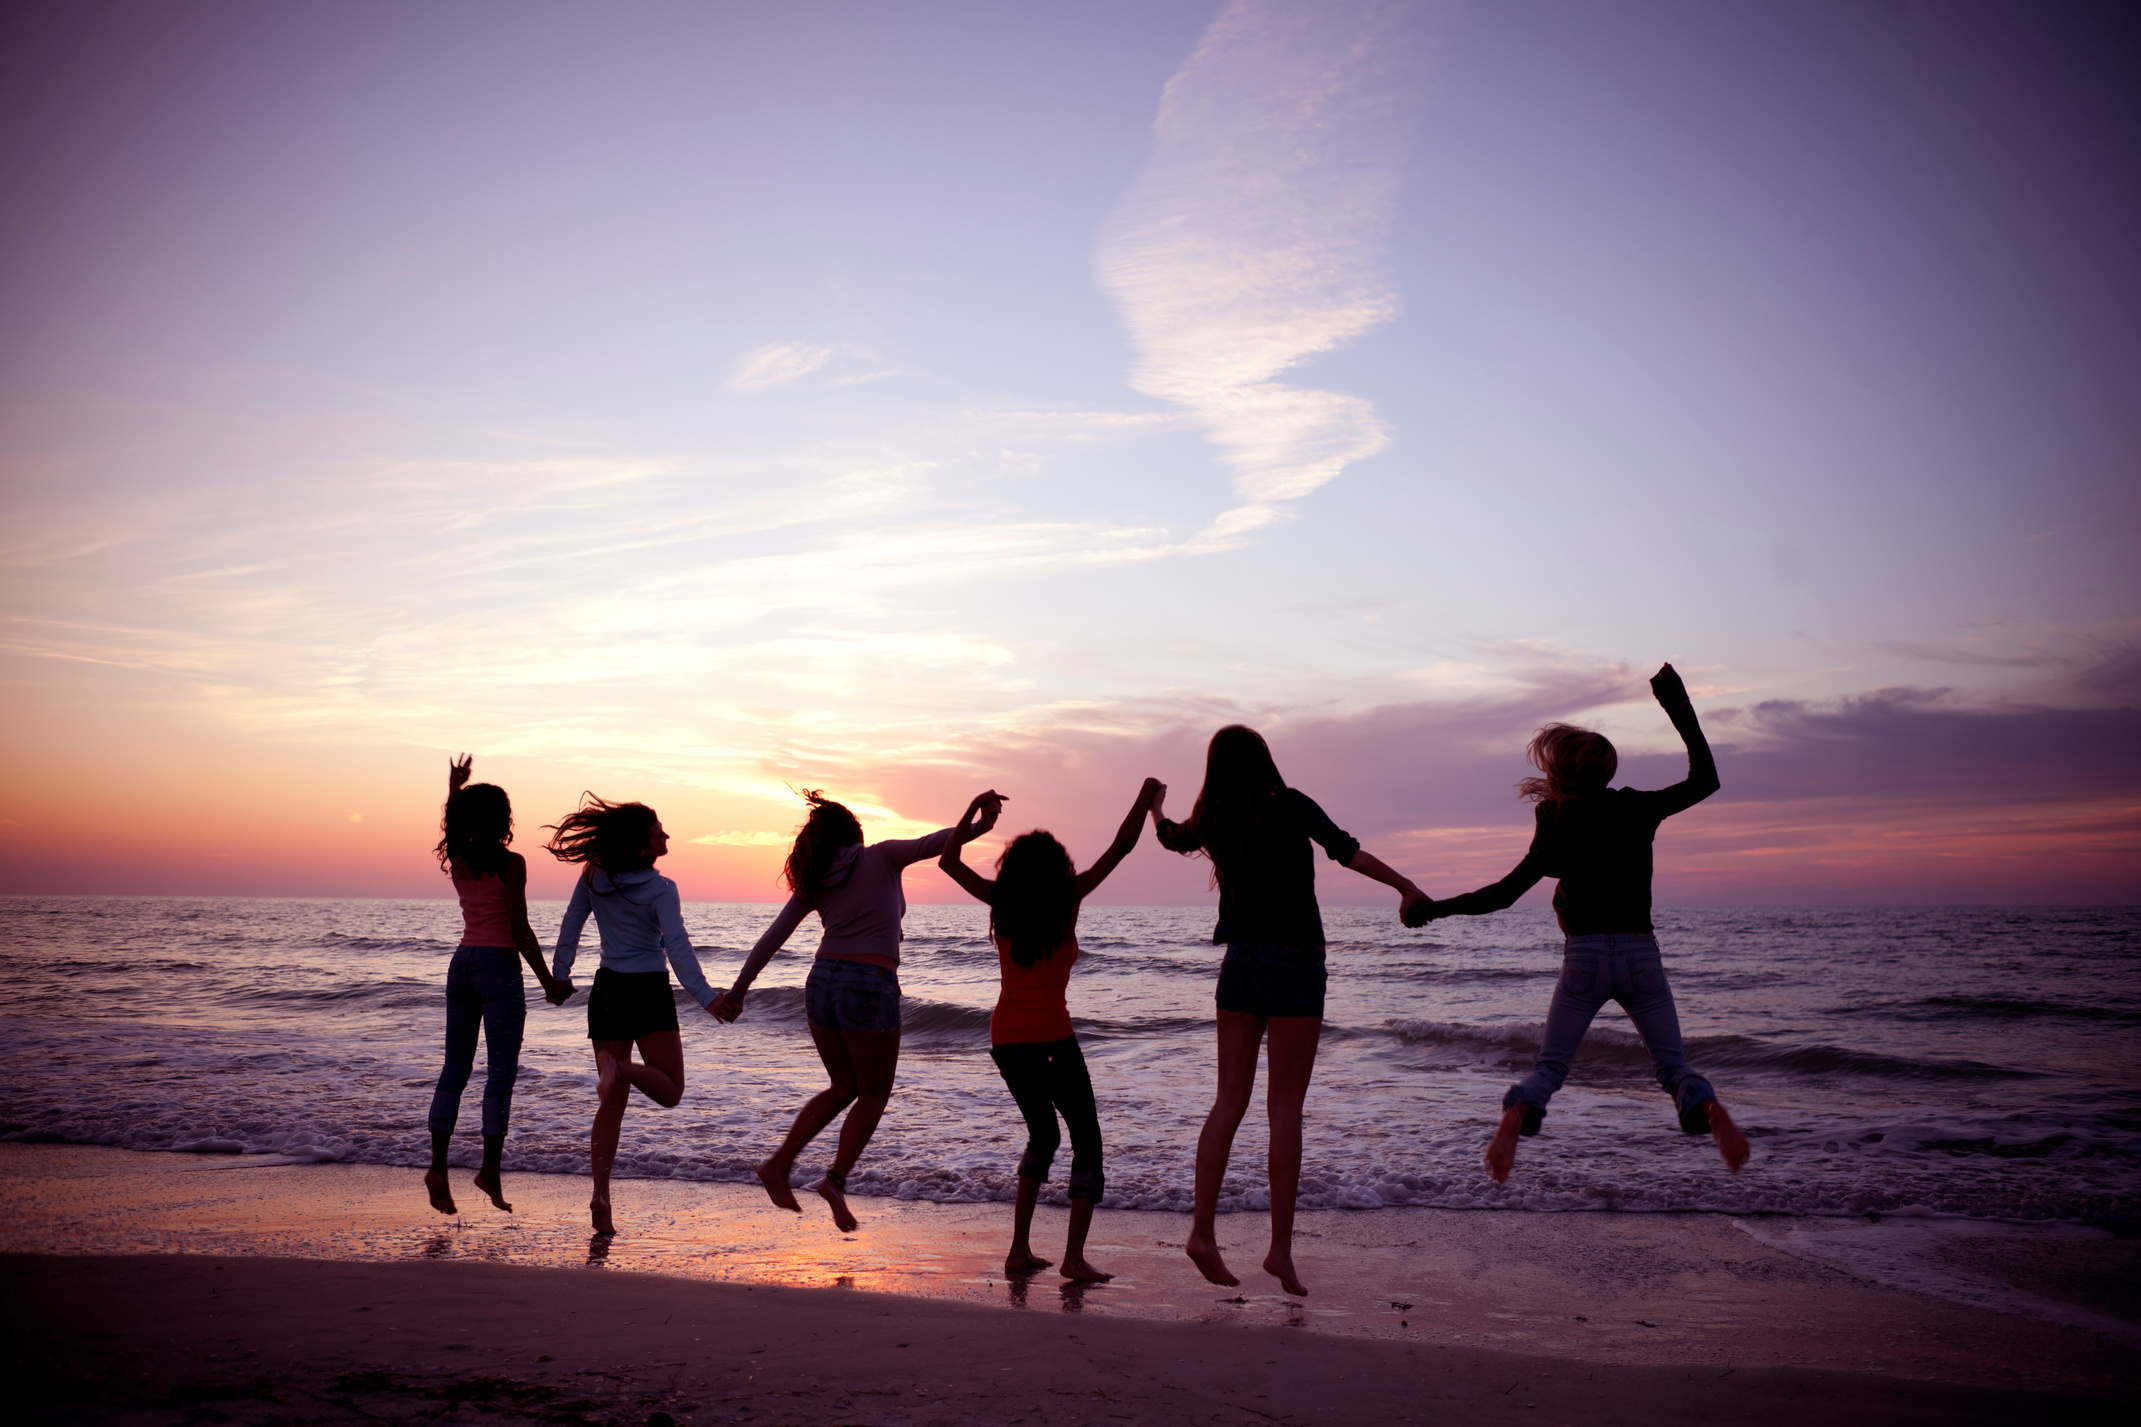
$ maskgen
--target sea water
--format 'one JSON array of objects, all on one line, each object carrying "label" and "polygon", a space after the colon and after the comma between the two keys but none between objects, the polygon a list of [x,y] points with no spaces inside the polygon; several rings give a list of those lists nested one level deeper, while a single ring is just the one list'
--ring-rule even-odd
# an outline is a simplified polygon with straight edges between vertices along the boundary
[{"label": "sea water", "polygon": [[[1683,1135],[1624,1014],[1602,1011],[1538,1137],[1523,1141],[1516,1175],[1497,1187],[1478,1166],[1505,1087],[1529,1068],[1558,969],[1560,938],[1543,908],[1401,929],[1389,907],[1328,906],[1329,1006],[1307,1111],[1303,1205],[1944,1216],[2134,1226],[2141,1196],[2141,912],[2130,908],[1661,910],[1657,927],[1693,1064],[1711,1079],[1755,1147],[1745,1173],[1726,1173],[1707,1138]],[[0,1138],[407,1165],[426,1162],[425,1118],[441,1054],[444,972],[460,927],[450,900],[0,898]],[[1187,1209],[1194,1142],[1212,1093],[1214,949],[1209,907],[1087,907],[1069,1002],[1093,1075],[1107,1147],[1108,1206]],[[1009,1199],[1025,1131],[986,1051],[998,969],[978,906],[913,906],[906,921],[904,1035],[897,1091],[849,1192],[940,1201]],[[720,1026],[677,991],[689,1080],[682,1105],[666,1112],[636,1097],[623,1127],[619,1176],[741,1181],[778,1141],[798,1105],[825,1084],[803,1018],[800,986],[817,936],[807,924],[761,979],[739,1024]],[[594,1082],[582,994],[552,1009],[532,986],[506,1162],[510,1169],[584,1173]],[[775,907],[687,903],[684,918],[715,986],[726,984]],[[1221,1207],[1265,1208],[1261,1108],[1241,1129]],[[484,1065],[480,1048],[455,1159],[473,1163]],[[805,1154],[798,1174],[813,1178],[830,1154],[830,1135]],[[562,904],[531,909],[539,933],[555,929]],[[1060,1203],[1067,1145],[1048,1193]]]}]

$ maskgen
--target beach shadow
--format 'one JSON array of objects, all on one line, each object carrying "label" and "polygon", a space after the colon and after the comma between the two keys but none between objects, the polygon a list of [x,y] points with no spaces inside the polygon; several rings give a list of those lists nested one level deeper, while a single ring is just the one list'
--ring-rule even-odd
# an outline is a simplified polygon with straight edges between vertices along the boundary
[{"label": "beach shadow", "polygon": [[601,1268],[606,1267],[613,1239],[610,1235],[594,1234],[590,1239],[586,1266],[590,1268]]}]

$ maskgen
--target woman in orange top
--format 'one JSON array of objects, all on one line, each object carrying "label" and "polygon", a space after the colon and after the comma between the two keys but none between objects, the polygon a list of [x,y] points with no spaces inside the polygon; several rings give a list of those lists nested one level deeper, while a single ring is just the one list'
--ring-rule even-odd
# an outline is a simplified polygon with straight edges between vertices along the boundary
[{"label": "woman in orange top", "polygon": [[1087,1263],[1083,1251],[1094,1207],[1104,1194],[1103,1150],[1090,1078],[1067,1011],[1067,981],[1079,955],[1074,929],[1080,902],[1104,881],[1136,843],[1146,813],[1165,791],[1156,780],[1148,778],[1109,848],[1083,873],[1076,872],[1065,848],[1047,831],[1035,830],[1013,840],[998,860],[998,878],[991,882],[964,865],[959,852],[977,818],[992,820],[1004,799],[992,791],[975,797],[940,859],[940,868],[991,909],[990,930],[1000,956],[1001,990],[991,1021],[992,1056],[1027,1123],[1030,1138],[1019,1163],[1013,1240],[1004,1265],[1007,1275],[1032,1273],[1050,1265],[1031,1251],[1029,1237],[1035,1205],[1061,1139],[1056,1119],[1060,1113],[1072,1139],[1072,1165],[1068,1186],[1072,1213],[1061,1274],[1075,1281],[1104,1281],[1112,1276]]}]

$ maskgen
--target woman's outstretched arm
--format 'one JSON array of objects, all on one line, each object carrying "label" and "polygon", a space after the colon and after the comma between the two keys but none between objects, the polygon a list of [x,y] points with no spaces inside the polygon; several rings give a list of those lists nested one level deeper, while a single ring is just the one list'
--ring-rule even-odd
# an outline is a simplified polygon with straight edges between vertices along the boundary
[{"label": "woman's outstretched arm", "polygon": [[1113,842],[1090,867],[1078,875],[1075,884],[1075,896],[1082,900],[1105,880],[1135,846],[1148,810],[1157,807],[1166,789],[1157,779],[1148,777],[1144,781],[1135,801],[1126,815]]},{"label": "woman's outstretched arm", "polygon": [[1668,662],[1650,681],[1653,694],[1682,738],[1689,755],[1689,776],[1682,782],[1648,795],[1659,817],[1669,816],[1697,804],[1719,790],[1721,785],[1714,758],[1681,677]]},{"label": "woman's outstretched arm", "polygon": [[581,934],[592,909],[590,889],[591,870],[584,870],[579,877],[560,926],[551,966],[551,977],[568,998],[572,993],[570,975],[576,960]]},{"label": "woman's outstretched arm", "polygon": [[1431,899],[1409,879],[1400,874],[1364,849],[1357,849],[1346,863],[1349,869],[1393,888],[1401,895],[1401,919],[1413,914],[1424,904],[1430,903]]},{"label": "woman's outstretched arm", "polygon": [[733,1022],[740,1013],[750,987],[762,969],[782,947],[809,910],[808,904],[800,893],[793,894],[748,955],[734,982],[707,1005],[707,1009],[723,1022]]},{"label": "woman's outstretched arm", "polygon": [[570,990],[553,978],[543,960],[542,947],[529,922],[526,894],[527,872],[525,859],[520,854],[508,852],[500,875],[504,891],[505,906],[514,945],[534,973],[547,999],[554,1005],[561,1004],[570,994]]},{"label": "woman's outstretched arm", "polygon": [[967,892],[985,904],[993,905],[993,882],[964,865],[960,852],[964,844],[980,836],[992,825],[1004,799],[992,790],[976,796],[967,807],[939,858],[939,867]]}]

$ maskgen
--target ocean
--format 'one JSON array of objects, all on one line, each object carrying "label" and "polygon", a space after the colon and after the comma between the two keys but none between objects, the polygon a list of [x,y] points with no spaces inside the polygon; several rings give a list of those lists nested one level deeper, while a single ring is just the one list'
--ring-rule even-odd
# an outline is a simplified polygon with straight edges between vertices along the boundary
[{"label": "ocean", "polygon": [[[1705,909],[1660,911],[1659,934],[1691,1054],[1755,1145],[1745,1173],[1725,1172],[1708,1139],[1683,1136],[1623,1013],[1610,1005],[1597,1020],[1540,1136],[1524,1141],[1511,1182],[1497,1187],[1478,1166],[1504,1087],[1529,1067],[1559,965],[1559,935],[1544,908],[1402,929],[1389,908],[1326,906],[1331,998],[1308,1111],[1303,1207],[1667,1211],[1834,1216],[1891,1215],[2135,1227],[2141,1181],[2141,910],[2126,908]],[[428,1155],[424,1121],[441,1049],[443,974],[460,926],[452,901],[1,897],[0,1139],[417,1167]],[[1212,1087],[1212,911],[1207,907],[1088,907],[1070,1004],[1092,1070],[1107,1144],[1108,1207],[1187,1209],[1194,1144]],[[1009,1200],[1024,1128],[986,1053],[997,969],[979,906],[914,906],[905,925],[905,1037],[897,1093],[849,1193],[946,1202]],[[689,1077],[683,1104],[666,1112],[635,1098],[616,1167],[620,1177],[745,1181],[823,1079],[803,1021],[800,987],[817,934],[810,922],[763,976],[740,1023],[720,1026],[677,991]],[[508,1171],[584,1172],[594,1081],[581,996],[551,1009],[530,984],[528,1028],[506,1157]],[[684,917],[715,985],[725,985],[775,906],[687,903]],[[1238,1139],[1222,1208],[1265,1208],[1262,1117],[1253,1109]],[[456,1162],[474,1163],[483,1063],[480,1049]],[[539,936],[554,933],[562,903],[532,908]],[[830,1154],[828,1134],[799,1168],[813,1178]],[[1060,1203],[1067,1145],[1048,1193]]]}]

